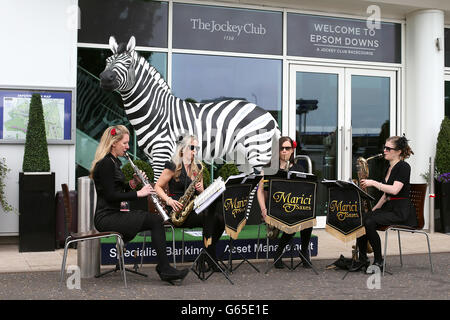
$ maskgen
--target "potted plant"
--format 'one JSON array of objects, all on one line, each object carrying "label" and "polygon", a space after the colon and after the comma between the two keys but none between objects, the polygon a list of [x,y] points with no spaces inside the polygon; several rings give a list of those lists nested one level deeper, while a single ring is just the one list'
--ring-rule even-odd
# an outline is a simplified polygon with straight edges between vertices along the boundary
[{"label": "potted plant", "polygon": [[450,120],[447,116],[443,118],[437,140],[435,163],[435,192],[436,196],[435,205],[435,217],[440,217],[440,229],[435,230],[446,233],[450,233]]},{"label": "potted plant", "polygon": [[4,158],[0,159],[0,205],[4,212],[18,211],[13,207],[13,206],[9,204],[6,198],[5,194],[5,190],[6,182],[5,183],[7,173],[11,170],[6,166],[6,160],[7,159]]},{"label": "potted plant", "polygon": [[55,250],[56,233],[55,228],[55,176],[54,172],[50,172],[50,164],[41,96],[38,94],[33,94],[31,98],[22,169],[19,175],[19,252],[32,251],[51,251]]}]

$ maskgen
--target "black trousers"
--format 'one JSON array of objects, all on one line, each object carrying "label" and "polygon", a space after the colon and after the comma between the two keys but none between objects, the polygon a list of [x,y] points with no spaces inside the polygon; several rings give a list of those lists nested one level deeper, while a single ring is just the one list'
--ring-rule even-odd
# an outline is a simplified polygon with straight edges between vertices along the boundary
[{"label": "black trousers", "polygon": [[376,229],[380,226],[395,224],[401,224],[405,222],[397,216],[394,212],[388,211],[382,208],[374,211],[370,211],[363,214],[363,222],[366,232],[366,234],[362,236],[357,239],[357,243],[359,250],[360,259],[364,259],[367,260],[367,242],[369,242],[374,252],[374,262],[382,262],[381,240],[379,235]]},{"label": "black trousers", "polygon": [[225,226],[222,209],[222,204],[221,197],[220,197],[212,203],[209,207],[199,214],[191,212],[186,220],[181,227],[186,228],[190,228],[203,227],[203,244],[207,239],[211,239],[211,244],[206,249],[211,256],[216,260],[216,245],[223,233]]},{"label": "black trousers", "polygon": [[[309,247],[312,231],[313,228],[308,228],[300,231],[301,249],[302,254],[306,257],[304,258],[309,258]],[[277,259],[279,255],[280,255],[284,252],[283,251],[286,246],[291,240],[294,237],[295,233],[291,233],[291,234],[283,232],[279,240],[279,242],[275,257],[275,259]]]}]

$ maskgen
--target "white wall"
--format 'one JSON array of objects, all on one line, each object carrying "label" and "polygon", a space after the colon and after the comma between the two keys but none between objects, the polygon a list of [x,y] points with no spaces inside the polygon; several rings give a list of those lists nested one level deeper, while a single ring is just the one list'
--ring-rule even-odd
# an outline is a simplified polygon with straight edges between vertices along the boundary
[{"label": "white wall", "polygon": [[[9,87],[48,87],[72,89],[76,88],[77,45],[77,12],[78,0],[1,0],[0,5],[0,39],[1,43],[0,60],[0,88]],[[75,144],[67,145],[54,145],[49,145],[49,152],[51,171],[55,173],[55,190],[61,190],[61,183],[69,183],[69,189],[75,189]],[[9,203],[18,209],[19,199],[19,191],[18,187],[19,173],[22,169],[24,144],[4,144],[0,143],[0,158],[6,158],[6,164],[11,170],[7,177],[6,197]],[[0,208],[0,235],[9,235],[18,234],[18,215],[6,213]]]},{"label": "white wall", "polygon": [[[408,161],[412,166],[411,183],[424,183],[425,181],[420,175],[427,172],[429,168],[429,158],[435,156],[437,137],[444,114],[444,13],[439,10],[420,10],[407,15],[406,26],[406,85],[405,130],[407,138],[411,140],[411,147],[415,153]],[[429,222],[429,198],[427,197],[425,204],[425,227],[428,228]],[[441,50],[436,49],[436,41],[439,37]]]}]

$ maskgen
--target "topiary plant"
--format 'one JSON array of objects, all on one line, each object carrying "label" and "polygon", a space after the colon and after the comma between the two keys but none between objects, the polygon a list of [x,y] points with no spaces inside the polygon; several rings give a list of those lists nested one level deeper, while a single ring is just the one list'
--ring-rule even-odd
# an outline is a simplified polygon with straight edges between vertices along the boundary
[{"label": "topiary plant", "polygon": [[42,102],[40,94],[33,94],[30,103],[29,114],[24,151],[24,156],[22,168],[23,172],[50,172],[50,165],[46,135]]},{"label": "topiary plant", "polygon": [[450,182],[449,179],[447,179],[450,173],[450,119],[445,116],[441,124],[440,131],[438,135],[436,148],[435,167],[436,174],[438,180],[443,180],[443,182]]},{"label": "topiary plant", "polygon": [[222,166],[218,171],[219,176],[221,176],[225,182],[227,180],[229,176],[233,175],[237,175],[240,173],[237,167],[234,163],[227,163],[223,165]]},{"label": "topiary plant", "polygon": [[[140,170],[144,171],[147,176],[149,182],[152,183],[154,178],[154,174],[151,165],[144,161],[139,159],[135,159],[137,160],[133,160],[133,162]],[[130,163],[128,161],[121,169],[125,176],[127,182],[133,178],[134,171]],[[140,190],[141,189],[143,185],[141,184],[137,186],[136,190]]]}]

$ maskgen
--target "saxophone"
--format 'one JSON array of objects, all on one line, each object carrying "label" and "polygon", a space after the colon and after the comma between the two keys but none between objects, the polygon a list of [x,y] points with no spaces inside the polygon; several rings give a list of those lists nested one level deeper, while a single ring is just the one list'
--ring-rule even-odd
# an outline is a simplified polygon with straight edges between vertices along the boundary
[{"label": "saxophone", "polygon": [[[157,195],[155,194],[150,194],[150,198],[154,203],[156,208],[163,219],[164,223],[170,219],[166,212],[165,208],[161,203]],[[149,184],[149,181],[142,175],[140,171],[133,162],[127,152],[125,152],[125,155],[128,159],[134,171],[139,178],[142,182],[145,185]]]},{"label": "saxophone", "polygon": [[202,166],[200,171],[195,177],[186,190],[183,196],[178,200],[182,205],[182,209],[178,211],[173,210],[170,215],[172,223],[176,226],[180,226],[184,223],[188,216],[191,212],[194,206],[194,201],[195,197],[193,197],[195,190],[195,185],[201,180],[204,167],[201,163]]},{"label": "saxophone", "polygon": [[[356,165],[358,178],[358,184],[359,185],[363,191],[367,192],[367,188],[364,188],[360,186],[360,185],[360,181],[363,179],[367,179],[369,176],[369,170],[368,161],[379,158],[383,157],[383,154],[380,153],[365,159],[362,157],[358,157],[356,161]],[[362,200],[363,212],[367,212],[372,208],[368,208],[370,207],[370,203],[366,199]],[[352,258],[356,261],[356,255],[357,253],[356,246],[357,245],[353,246]],[[369,253],[373,252],[373,250],[368,241],[367,246],[367,253]]]}]

